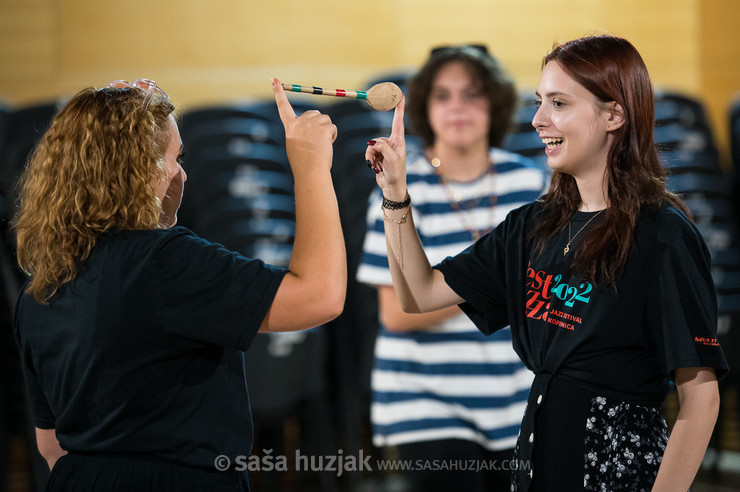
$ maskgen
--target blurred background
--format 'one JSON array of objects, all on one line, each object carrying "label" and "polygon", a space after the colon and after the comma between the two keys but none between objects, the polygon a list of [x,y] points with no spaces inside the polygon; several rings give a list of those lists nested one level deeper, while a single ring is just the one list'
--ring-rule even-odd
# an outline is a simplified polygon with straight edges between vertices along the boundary
[{"label": "blurred background", "polygon": [[[7,220],[13,209],[12,187],[27,154],[61,102],[85,86],[100,87],[115,79],[153,78],[180,109],[188,180],[180,221],[208,239],[279,265],[288,261],[295,220],[291,199],[292,183],[282,147],[282,131],[271,103],[270,77],[289,83],[362,91],[378,81],[391,80],[402,86],[434,46],[482,42],[502,61],[517,82],[523,101],[507,147],[543,162],[541,142],[530,145],[531,100],[539,77],[541,59],[554,44],[585,35],[609,32],[629,39],[643,55],[659,95],[655,137],[670,173],[669,186],[686,197],[712,251],[721,312],[720,336],[732,368],[737,359],[740,304],[740,249],[736,232],[737,196],[735,182],[740,124],[740,0],[561,0],[555,3],[526,0],[377,0],[373,2],[334,1],[176,0],[108,2],[85,0],[0,0],[0,184],[3,292],[0,310],[0,490],[26,491],[43,489],[46,473],[34,447],[10,326],[13,306],[21,281],[14,263],[12,238],[7,236]],[[369,455],[392,458],[388,450],[373,449],[369,436],[369,381],[374,336],[377,329],[375,290],[350,281],[345,313],[332,324],[304,333],[259,337],[246,357],[255,417],[255,453],[319,455]],[[364,166],[364,141],[388,133],[391,113],[371,112],[364,103],[296,94],[289,96],[299,111],[315,107],[330,114],[339,128],[334,169],[352,279],[360,256],[367,196],[374,185],[374,175]],[[723,380],[723,408],[717,432],[694,490],[740,490],[740,442],[736,375]],[[321,472],[252,473],[257,490],[404,490],[403,477],[387,472],[319,473]],[[666,403],[666,417],[676,417],[674,394]]]}]

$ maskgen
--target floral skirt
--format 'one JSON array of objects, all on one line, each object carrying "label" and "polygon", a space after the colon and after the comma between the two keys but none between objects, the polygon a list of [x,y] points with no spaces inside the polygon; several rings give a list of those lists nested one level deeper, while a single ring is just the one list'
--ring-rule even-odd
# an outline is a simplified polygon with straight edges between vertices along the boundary
[{"label": "floral skirt", "polygon": [[655,480],[668,439],[667,425],[663,417],[660,401],[625,401],[619,398],[600,396],[560,377],[537,375],[533,384],[515,452],[515,462],[520,465],[512,477],[511,491],[545,491],[552,492],[581,490],[592,491],[650,491]]},{"label": "floral skirt", "polygon": [[586,421],[584,481],[584,490],[593,491],[650,491],[655,480],[669,436],[663,414],[659,408],[632,403],[615,401],[602,397],[596,397],[591,401],[590,415]]}]

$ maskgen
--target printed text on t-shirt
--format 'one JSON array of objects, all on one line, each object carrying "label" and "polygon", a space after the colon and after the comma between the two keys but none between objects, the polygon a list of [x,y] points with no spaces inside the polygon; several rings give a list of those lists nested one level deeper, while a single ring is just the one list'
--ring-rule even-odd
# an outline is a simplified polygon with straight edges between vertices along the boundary
[{"label": "printed text on t-shirt", "polygon": [[590,293],[594,286],[587,282],[581,282],[575,287],[563,282],[561,274],[556,275],[548,274],[543,270],[535,271],[529,264],[527,268],[526,277],[526,313],[528,318],[539,319],[569,330],[575,330],[573,323],[581,323],[582,319],[578,316],[556,310],[551,310],[551,301],[553,297],[562,300],[565,307],[573,307],[576,302],[590,303]]}]

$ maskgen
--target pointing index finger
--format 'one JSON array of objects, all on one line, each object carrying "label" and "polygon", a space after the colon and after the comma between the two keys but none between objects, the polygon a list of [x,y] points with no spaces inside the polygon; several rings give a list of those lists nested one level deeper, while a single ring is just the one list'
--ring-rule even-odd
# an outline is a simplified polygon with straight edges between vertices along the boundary
[{"label": "pointing index finger", "polygon": [[404,123],[405,101],[405,96],[403,96],[401,100],[394,110],[394,114],[392,122],[391,135],[392,139],[394,137],[404,139]]},{"label": "pointing index finger", "polygon": [[279,115],[284,124],[291,120],[296,118],[296,115],[284,91],[281,82],[276,78],[272,78],[272,85],[275,99]]}]

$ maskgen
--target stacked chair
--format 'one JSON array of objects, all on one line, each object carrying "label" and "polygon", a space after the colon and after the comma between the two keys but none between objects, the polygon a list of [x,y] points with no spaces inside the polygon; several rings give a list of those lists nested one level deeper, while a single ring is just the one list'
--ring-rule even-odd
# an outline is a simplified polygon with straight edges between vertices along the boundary
[{"label": "stacked chair", "polygon": [[[10,327],[13,310],[23,282],[23,277],[16,263],[13,243],[9,233],[9,222],[14,210],[16,183],[32,150],[49,125],[58,108],[57,102],[51,101],[22,107],[0,105],[0,275],[2,279],[0,303],[0,319],[4,325],[0,335],[0,425],[0,455],[9,456],[10,439],[20,437],[6,432],[10,429],[22,430],[21,436],[30,450],[35,450],[35,432],[32,427],[24,390],[19,358]],[[29,472],[32,490],[43,490],[49,475],[48,466],[38,453],[32,451]],[[7,460],[4,460],[0,473],[0,481],[8,484]]]},{"label": "stacked chair", "polygon": [[740,95],[730,104],[730,139],[732,166],[734,177],[733,193],[732,195],[734,208],[736,213],[736,217],[740,219]]},{"label": "stacked chair", "polygon": [[719,155],[703,105],[699,101],[677,93],[656,92],[656,116],[655,139],[662,162],[667,171],[667,187],[684,198],[710,250],[721,318],[720,330],[729,331],[732,318],[740,311],[740,253],[734,212],[730,198],[731,183],[721,166]]},{"label": "stacked chair", "polygon": [[[718,337],[729,361],[740,348],[740,339],[737,332],[740,328],[740,243],[738,239],[736,210],[732,201],[730,176],[724,171],[703,104],[697,100],[678,93],[656,91],[656,123],[654,135],[660,158],[667,171],[667,188],[681,196],[692,213],[695,224],[703,236],[709,249],[712,260],[712,273],[716,288],[719,313]],[[723,404],[710,447],[722,450],[721,438],[725,420]],[[722,389],[729,385],[736,388],[739,382],[732,372],[722,382]],[[717,471],[722,455],[718,454],[712,465]]]}]

